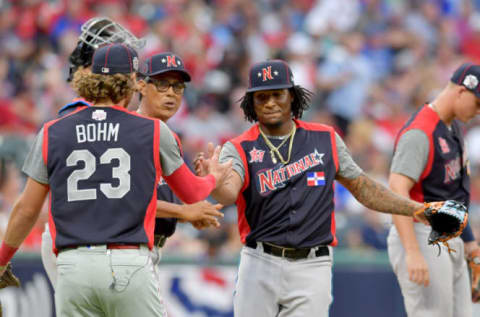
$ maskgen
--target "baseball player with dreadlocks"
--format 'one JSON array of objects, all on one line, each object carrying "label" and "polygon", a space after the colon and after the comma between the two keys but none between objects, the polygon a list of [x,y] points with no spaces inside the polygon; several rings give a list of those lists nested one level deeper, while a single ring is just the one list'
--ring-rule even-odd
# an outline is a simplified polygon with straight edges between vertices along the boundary
[{"label": "baseball player with dreadlocks", "polygon": [[[165,182],[162,177],[157,189],[158,204],[157,209],[157,216],[155,230],[155,246],[163,246],[167,237],[174,233],[177,218],[191,222],[199,229],[211,226],[219,226],[216,217],[224,217],[218,210],[220,205],[215,206],[205,201],[192,204],[178,205],[179,201],[172,192],[168,192]],[[71,82],[77,72],[90,72],[93,54],[97,47],[111,43],[125,43],[137,49],[143,47],[144,43],[118,24],[105,17],[100,18],[96,17],[91,19],[82,25],[78,43],[69,59],[70,65],[70,71],[67,81]],[[42,262],[52,285],[55,289],[57,276],[56,256],[52,249],[53,241],[47,225],[42,236]],[[60,109],[59,116],[65,116],[83,106],[90,106],[83,95],[74,85],[74,89],[82,99],[78,99]],[[143,108],[150,108],[151,98],[146,98],[142,104]],[[144,111],[144,114],[155,118],[163,119],[152,113]]]},{"label": "baseball player with dreadlocks", "polygon": [[[331,301],[332,247],[336,245],[334,209],[334,180],[339,181],[367,208],[393,214],[411,215],[424,205],[395,194],[363,173],[351,157],[343,141],[330,126],[300,121],[303,112],[309,105],[311,93],[294,82],[290,67],[282,60],[270,60],[253,65],[249,74],[249,86],[241,103],[246,119],[257,124],[239,136],[224,144],[220,157],[221,160],[233,159],[233,170],[225,183],[212,192],[212,197],[226,206],[236,202],[238,210],[238,223],[241,240],[245,245],[242,250],[234,301],[234,316],[239,317],[261,316],[266,317],[305,316],[327,317]],[[200,154],[195,161],[195,167],[198,174],[203,174],[205,157]]]}]

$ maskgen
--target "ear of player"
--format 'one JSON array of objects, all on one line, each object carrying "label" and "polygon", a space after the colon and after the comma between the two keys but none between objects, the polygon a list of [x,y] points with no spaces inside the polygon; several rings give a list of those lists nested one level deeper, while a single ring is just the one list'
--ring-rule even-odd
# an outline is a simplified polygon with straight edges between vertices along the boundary
[{"label": "ear of player", "polygon": [[19,287],[21,286],[19,279],[13,274],[11,265],[12,264],[8,263],[3,274],[0,277],[0,289],[2,289],[10,286]]},{"label": "ear of player", "polygon": [[431,245],[438,245],[442,243],[447,247],[449,252],[456,251],[450,248],[447,241],[458,236],[463,232],[468,220],[468,212],[466,207],[462,203],[452,200],[448,200],[443,202],[436,202],[424,203],[424,207],[415,212],[415,217],[420,218],[424,217],[431,226],[432,230],[427,241]]}]

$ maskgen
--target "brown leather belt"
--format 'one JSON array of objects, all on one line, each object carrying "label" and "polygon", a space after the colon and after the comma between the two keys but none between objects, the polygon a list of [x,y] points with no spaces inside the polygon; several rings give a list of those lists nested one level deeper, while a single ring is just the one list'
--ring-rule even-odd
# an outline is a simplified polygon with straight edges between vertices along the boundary
[{"label": "brown leather belt", "polygon": [[[263,242],[263,251],[268,254],[280,257],[291,259],[303,259],[308,257],[312,248],[291,248],[279,246]],[[325,256],[329,256],[329,250],[327,246],[320,246],[316,247],[315,254],[316,257]],[[246,246],[252,248],[256,249],[256,243],[247,243]]]}]

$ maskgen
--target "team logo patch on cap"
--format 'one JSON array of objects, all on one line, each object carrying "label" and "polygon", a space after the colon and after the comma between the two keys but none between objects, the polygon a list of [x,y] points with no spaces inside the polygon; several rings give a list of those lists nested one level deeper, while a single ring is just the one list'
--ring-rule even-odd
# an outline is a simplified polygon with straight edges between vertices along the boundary
[{"label": "team logo patch on cap", "polygon": [[463,85],[468,88],[471,89],[475,89],[477,86],[479,82],[477,77],[474,75],[470,74],[466,76],[463,82]]},{"label": "team logo patch on cap", "polygon": [[168,65],[165,67],[177,67],[181,65],[181,61],[179,59],[177,60],[175,55],[167,55],[166,58],[162,58],[162,63],[166,63]]},{"label": "team logo patch on cap", "polygon": [[107,115],[107,113],[103,110],[94,110],[96,111],[92,112],[92,119],[93,119],[97,121],[102,121],[106,119]]},{"label": "team logo patch on cap", "polygon": [[262,72],[258,72],[257,75],[259,78],[263,76],[262,81],[273,80],[274,78],[274,76],[278,76],[278,71],[274,70],[273,73],[273,77],[272,74],[272,68],[273,67],[269,66],[265,68],[262,68]]}]

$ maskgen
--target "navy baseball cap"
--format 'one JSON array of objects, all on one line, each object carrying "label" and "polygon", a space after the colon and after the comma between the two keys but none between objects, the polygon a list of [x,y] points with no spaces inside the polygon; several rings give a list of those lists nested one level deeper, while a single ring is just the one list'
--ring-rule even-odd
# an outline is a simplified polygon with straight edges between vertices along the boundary
[{"label": "navy baseball cap", "polygon": [[97,49],[93,55],[92,68],[92,72],[96,74],[111,75],[119,73],[127,74],[128,73],[132,73],[138,71],[138,64],[139,64],[137,52],[132,48],[124,44],[115,43],[103,46]]},{"label": "navy baseball cap", "polygon": [[191,76],[184,67],[184,64],[181,58],[177,55],[170,52],[164,52],[166,53],[157,54],[150,57],[145,60],[139,74],[150,77],[160,74],[173,71],[178,72],[181,74],[185,82],[191,81]]},{"label": "navy baseball cap", "polygon": [[249,84],[247,92],[251,92],[263,90],[281,89],[290,88],[294,86],[292,71],[286,62],[281,60],[270,60],[254,64],[251,68],[249,74]]},{"label": "navy baseball cap", "polygon": [[451,82],[452,82],[458,85],[462,85],[475,94],[477,98],[480,98],[480,85],[479,87],[480,79],[480,65],[476,65],[472,63],[465,63],[456,70],[451,78]]}]

